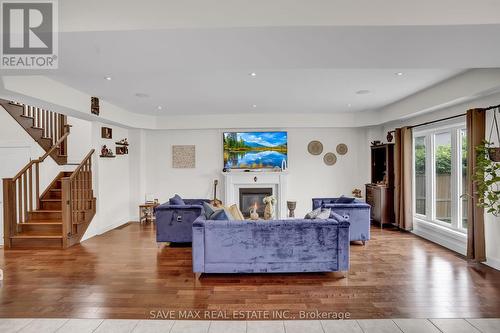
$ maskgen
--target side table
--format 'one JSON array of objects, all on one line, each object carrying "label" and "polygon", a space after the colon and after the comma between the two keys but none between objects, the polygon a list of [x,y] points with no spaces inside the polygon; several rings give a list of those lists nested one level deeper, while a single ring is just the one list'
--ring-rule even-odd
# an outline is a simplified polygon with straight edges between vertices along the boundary
[{"label": "side table", "polygon": [[139,205],[139,221],[140,223],[145,222],[150,222],[155,220],[154,213],[154,208],[160,204],[157,203],[145,203]]}]

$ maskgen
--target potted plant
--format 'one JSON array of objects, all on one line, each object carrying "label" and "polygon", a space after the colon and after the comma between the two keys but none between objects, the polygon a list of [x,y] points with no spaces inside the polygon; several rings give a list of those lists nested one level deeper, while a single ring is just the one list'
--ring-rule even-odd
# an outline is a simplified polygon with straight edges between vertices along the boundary
[{"label": "potted plant", "polygon": [[496,109],[498,110],[494,110],[494,112],[492,124],[490,132],[489,140],[486,143],[488,151],[488,155],[490,160],[496,162],[500,162],[500,147],[495,147],[492,142],[492,139],[493,129],[496,128],[497,137],[497,141],[500,145],[500,133],[498,125],[497,116],[497,111],[499,111],[500,113],[500,109]]},{"label": "potted plant", "polygon": [[490,152],[492,148],[492,143],[484,140],[483,143],[475,148],[476,152],[476,167],[474,171],[473,179],[477,187],[478,202],[478,206],[483,207],[487,213],[491,213],[495,216],[500,216],[500,164],[491,158]]}]

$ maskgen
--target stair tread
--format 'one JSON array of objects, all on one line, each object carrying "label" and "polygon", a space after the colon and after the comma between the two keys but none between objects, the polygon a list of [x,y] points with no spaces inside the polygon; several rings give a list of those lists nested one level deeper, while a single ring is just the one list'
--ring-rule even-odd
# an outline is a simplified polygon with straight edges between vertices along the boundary
[{"label": "stair tread", "polygon": [[37,209],[39,210],[34,210],[30,212],[38,212],[53,213],[58,213],[63,211],[61,210],[53,210]]},{"label": "stair tread", "polygon": [[58,202],[62,201],[62,199],[54,198],[43,198],[39,200],[43,201],[56,202],[57,202],[60,201]]},{"label": "stair tread", "polygon": [[[33,222],[25,222],[19,225],[22,225],[58,225],[62,225],[62,221],[56,222],[58,221],[49,221],[43,220],[37,221],[39,220],[33,220]],[[34,222],[35,221],[37,222]]]},{"label": "stair tread", "polygon": [[62,239],[62,234],[50,233],[30,232],[22,232],[15,235],[10,237],[10,238],[17,239],[29,238],[34,239]]},{"label": "stair tread", "polygon": [[25,115],[23,114],[19,115],[24,118],[34,119],[34,117]]},{"label": "stair tread", "polygon": [[36,126],[31,126],[32,129],[40,130],[44,130],[44,128]]}]

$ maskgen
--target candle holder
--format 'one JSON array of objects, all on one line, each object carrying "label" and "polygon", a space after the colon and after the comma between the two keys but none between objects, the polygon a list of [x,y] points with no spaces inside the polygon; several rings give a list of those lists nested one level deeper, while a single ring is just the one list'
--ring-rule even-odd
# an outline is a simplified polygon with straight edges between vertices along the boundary
[{"label": "candle holder", "polygon": [[294,212],[296,208],[296,201],[287,201],[287,207],[289,211],[288,217],[292,218],[295,217]]}]

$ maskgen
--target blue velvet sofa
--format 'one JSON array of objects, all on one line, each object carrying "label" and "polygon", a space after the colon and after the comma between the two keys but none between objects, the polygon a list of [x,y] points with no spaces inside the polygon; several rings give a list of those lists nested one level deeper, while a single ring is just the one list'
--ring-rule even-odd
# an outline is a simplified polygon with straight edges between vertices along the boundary
[{"label": "blue velvet sofa", "polygon": [[198,275],[202,273],[266,273],[289,272],[311,272],[348,271],[349,265],[349,223],[343,219],[309,220],[304,219],[259,221],[207,220],[202,213],[193,224],[193,271]]},{"label": "blue velvet sofa", "polygon": [[181,243],[188,242],[192,242],[192,225],[195,219],[199,217],[204,211],[202,204],[211,200],[206,199],[181,199],[185,204],[172,204],[170,201],[156,207],[154,211],[156,220],[156,238],[158,243],[165,242]]},{"label": "blue velvet sofa", "polygon": [[370,211],[371,207],[366,203],[356,199],[350,203],[337,203],[338,198],[312,198],[312,206],[313,210],[321,207],[324,208],[330,208],[332,212],[341,216],[350,222],[350,241],[362,241],[364,245],[366,241],[370,240]]}]

